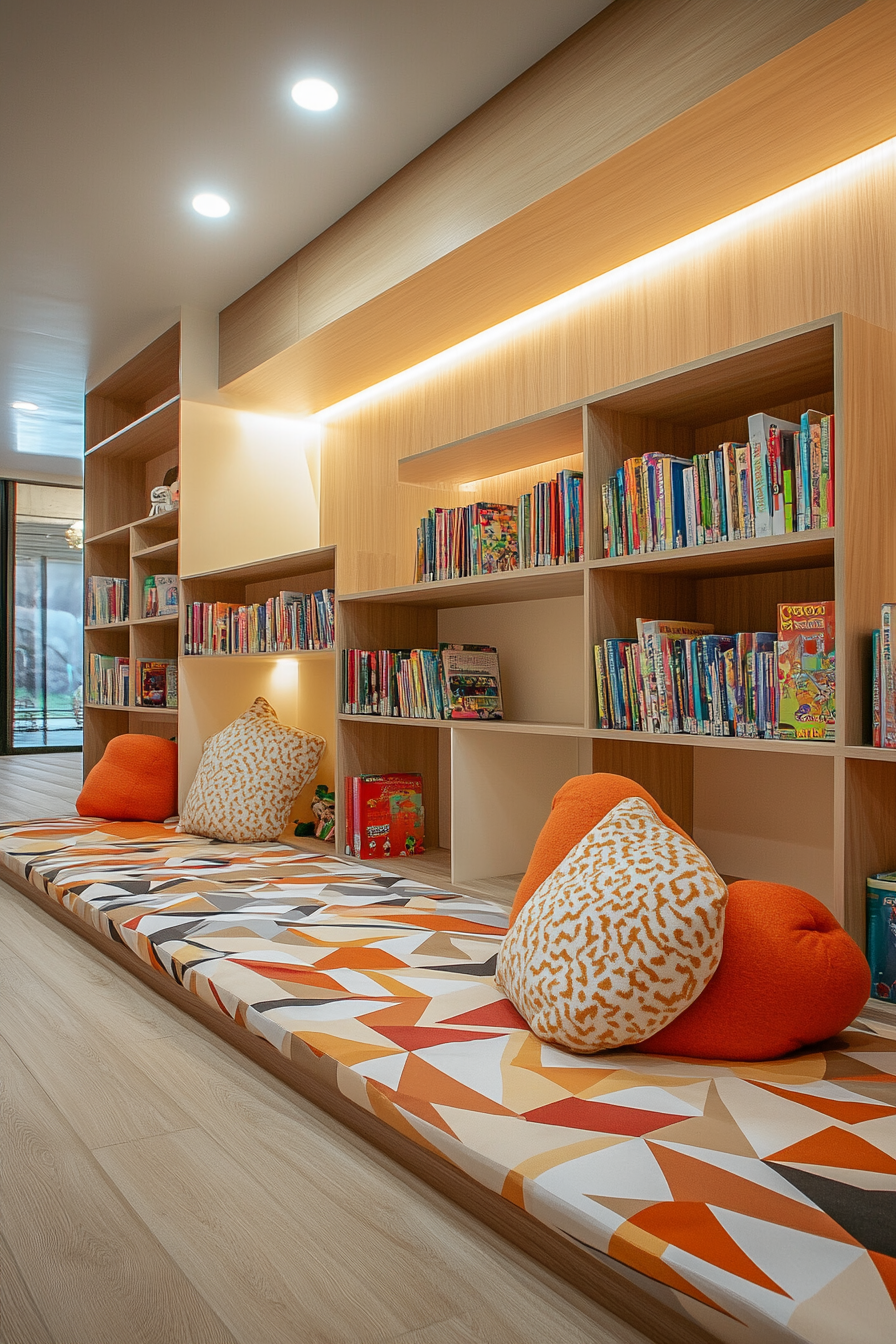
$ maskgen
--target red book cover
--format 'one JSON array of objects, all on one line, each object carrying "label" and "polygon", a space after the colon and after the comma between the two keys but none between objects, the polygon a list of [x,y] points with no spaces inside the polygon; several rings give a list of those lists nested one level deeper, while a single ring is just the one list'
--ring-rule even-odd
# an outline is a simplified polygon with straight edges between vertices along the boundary
[{"label": "red book cover", "polygon": [[385,860],[424,852],[424,818],[422,778],[419,774],[393,774],[356,776],[352,782],[353,844],[356,857]]}]

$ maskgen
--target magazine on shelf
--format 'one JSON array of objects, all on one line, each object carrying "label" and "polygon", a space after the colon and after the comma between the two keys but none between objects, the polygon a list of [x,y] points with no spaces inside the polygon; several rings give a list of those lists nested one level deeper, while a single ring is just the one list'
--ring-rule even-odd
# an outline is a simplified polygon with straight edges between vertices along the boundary
[{"label": "magazine on shelf", "polygon": [[834,741],[835,736],[836,708],[835,605],[833,601],[779,605],[777,654],[779,691],[778,735],[782,739]]},{"label": "magazine on shelf", "polygon": [[503,707],[499,663],[497,649],[491,646],[450,644],[442,643],[439,647],[445,704],[444,717],[454,719],[488,719],[499,720],[503,718]]}]

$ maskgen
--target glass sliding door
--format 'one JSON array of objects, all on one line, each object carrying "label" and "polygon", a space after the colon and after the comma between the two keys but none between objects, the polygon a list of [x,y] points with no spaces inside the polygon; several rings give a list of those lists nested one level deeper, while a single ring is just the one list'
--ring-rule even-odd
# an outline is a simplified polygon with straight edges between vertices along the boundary
[{"label": "glass sliding door", "polygon": [[7,741],[12,751],[82,747],[82,610],[83,491],[75,488],[17,483],[14,489],[13,546],[13,580],[7,584],[7,619],[11,627],[7,698]]}]

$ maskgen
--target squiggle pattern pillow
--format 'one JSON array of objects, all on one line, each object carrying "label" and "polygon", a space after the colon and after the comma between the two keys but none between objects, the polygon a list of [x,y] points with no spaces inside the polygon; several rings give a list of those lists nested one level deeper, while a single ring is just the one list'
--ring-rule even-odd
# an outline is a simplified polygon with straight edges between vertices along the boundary
[{"label": "squiggle pattern pillow", "polygon": [[205,743],[200,765],[187,796],[177,830],[234,843],[251,843],[277,840],[286,824],[293,801],[316,773],[326,743],[325,739],[280,722],[272,706],[260,696],[247,711]]},{"label": "squiggle pattern pillow", "polygon": [[692,841],[666,828],[643,798],[629,798],[618,804],[575,846],[524,907],[502,945],[497,968],[497,981],[539,1038],[580,1054],[632,1044],[651,1036],[679,1015],[700,993],[713,974],[721,956],[727,889],[707,858]]}]

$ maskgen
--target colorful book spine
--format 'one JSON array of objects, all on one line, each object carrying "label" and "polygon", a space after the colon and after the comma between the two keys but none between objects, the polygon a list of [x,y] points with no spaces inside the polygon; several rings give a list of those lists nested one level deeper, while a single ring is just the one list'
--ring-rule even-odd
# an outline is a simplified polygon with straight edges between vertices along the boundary
[{"label": "colorful book spine", "polygon": [[184,615],[184,654],[191,655],[255,654],[327,650],[335,645],[335,595],[334,590],[325,589],[310,593],[285,591],[258,604],[188,602]]},{"label": "colorful book spine", "polygon": [[603,556],[610,557],[769,536],[834,526],[834,416],[807,410],[799,425],[760,412],[748,418],[749,442],[726,442],[711,452],[696,454],[691,460],[652,452],[625,461],[600,489]]},{"label": "colorful book spine", "polygon": [[85,614],[87,627],[92,627],[127,622],[129,615],[129,583],[127,579],[96,576],[92,576],[87,579],[86,590],[86,607]]},{"label": "colorful book spine", "polygon": [[866,882],[866,952],[871,972],[871,989],[872,997],[888,1002],[896,1002],[896,872],[885,872],[869,877]]},{"label": "colorful book spine", "polygon": [[88,705],[101,706],[118,706],[125,707],[130,705],[130,662],[128,658],[94,654],[89,654],[86,663],[86,700]]},{"label": "colorful book spine", "polygon": [[896,747],[896,603],[884,603],[881,608],[880,663],[882,718],[881,730],[882,734],[882,746],[886,748]]},{"label": "colorful book spine", "polygon": [[835,605],[833,601],[779,605],[777,653],[779,692],[778,735],[782,739],[833,741],[835,737],[836,705]]},{"label": "colorful book spine", "polygon": [[779,710],[778,664],[775,632],[743,632],[733,635],[713,633],[711,627],[639,620],[639,639],[608,639],[594,648],[598,728],[723,737],[776,738]]}]

